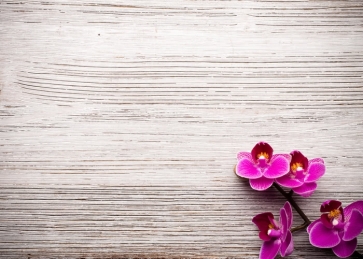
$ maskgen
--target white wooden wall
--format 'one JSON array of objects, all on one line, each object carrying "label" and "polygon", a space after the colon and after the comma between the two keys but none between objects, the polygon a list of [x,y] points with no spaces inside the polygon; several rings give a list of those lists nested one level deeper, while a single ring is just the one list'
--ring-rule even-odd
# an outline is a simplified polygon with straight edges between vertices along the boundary
[{"label": "white wooden wall", "polygon": [[[249,151],[259,141],[268,141],[277,153],[300,149],[308,158],[321,157],[326,161],[327,173],[319,182],[319,188],[310,199],[295,197],[311,220],[319,217],[320,204],[327,199],[339,199],[346,205],[363,197],[363,1],[304,1],[140,0],[62,0],[34,1],[0,0],[0,258],[9,258],[258,258],[260,242],[257,229],[251,222],[253,215],[266,211],[276,214],[285,201],[273,188],[265,192],[256,192],[233,174],[237,151]],[[314,248],[309,244],[307,232],[294,233],[295,251],[289,258],[334,258],[332,251]],[[358,251],[363,253],[363,235],[359,239]],[[295,213],[295,226],[302,222]]]}]

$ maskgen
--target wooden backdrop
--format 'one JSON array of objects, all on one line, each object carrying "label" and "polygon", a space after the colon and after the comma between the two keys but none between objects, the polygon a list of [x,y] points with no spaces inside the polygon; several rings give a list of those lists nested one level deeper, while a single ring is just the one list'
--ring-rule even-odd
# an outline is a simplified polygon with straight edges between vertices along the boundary
[{"label": "wooden backdrop", "polygon": [[[363,4],[361,0],[310,1],[134,0],[47,0],[0,0],[0,13],[0,258],[258,258],[260,243],[257,229],[250,221],[255,214],[268,211],[276,214],[285,201],[274,188],[264,192],[253,191],[246,182],[239,180],[233,173],[237,151],[250,151],[258,141],[268,141],[277,153],[300,149],[308,158],[321,157],[326,161],[327,173],[319,182],[318,190],[308,199],[295,197],[311,220],[319,217],[320,204],[327,199],[339,199],[346,205],[363,197]],[[332,251],[311,247],[305,230],[294,234],[295,252],[288,258],[334,258]],[[363,252],[363,234],[359,238],[358,251]],[[302,222],[295,213],[295,226]]]}]

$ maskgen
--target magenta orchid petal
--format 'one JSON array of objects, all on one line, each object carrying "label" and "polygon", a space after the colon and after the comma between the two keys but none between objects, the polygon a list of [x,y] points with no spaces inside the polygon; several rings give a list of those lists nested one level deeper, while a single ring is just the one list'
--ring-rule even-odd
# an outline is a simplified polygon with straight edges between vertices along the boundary
[{"label": "magenta orchid petal", "polygon": [[237,154],[237,159],[238,161],[242,159],[242,158],[246,158],[250,160],[253,160],[251,154],[248,152],[240,152],[238,153]]},{"label": "magenta orchid petal", "polygon": [[312,183],[305,183],[302,185],[298,187],[294,188],[292,188],[294,192],[304,197],[308,197],[316,190],[317,186],[318,185],[314,182],[310,182]]},{"label": "magenta orchid petal", "polygon": [[236,168],[236,173],[237,175],[245,178],[252,179],[260,178],[262,175],[261,171],[258,169],[252,161],[244,157],[244,158],[238,161]]},{"label": "magenta orchid petal", "polygon": [[341,258],[346,258],[352,255],[354,252],[357,246],[357,238],[355,238],[349,241],[342,241],[336,246],[332,248],[332,249],[335,254],[336,255]]},{"label": "magenta orchid petal", "polygon": [[354,202],[350,204],[346,207],[343,209],[345,217],[347,221],[349,220],[351,215],[353,211],[353,210],[357,210],[363,214],[363,200],[359,200],[359,201]]},{"label": "magenta orchid petal", "polygon": [[344,227],[344,235],[342,239],[345,241],[349,241],[357,237],[363,230],[363,215],[357,210],[353,210],[351,214],[351,216],[348,222],[347,221]]},{"label": "magenta orchid petal", "polygon": [[320,222],[320,219],[314,221],[307,227],[307,231],[309,235],[311,231],[311,230],[315,225],[316,224]]},{"label": "magenta orchid petal", "polygon": [[265,177],[261,176],[263,177],[261,177],[257,179],[249,179],[250,185],[254,190],[262,191],[267,189],[273,185],[274,179],[269,179]]},{"label": "magenta orchid petal", "polygon": [[293,219],[292,208],[290,203],[289,202],[285,202],[284,207],[283,207],[285,210],[287,218],[287,230],[289,230],[291,228]]},{"label": "magenta orchid petal", "polygon": [[264,173],[264,177],[272,179],[280,177],[288,173],[289,171],[289,161],[283,156],[277,155],[275,155],[271,158],[270,165]]},{"label": "magenta orchid petal", "polygon": [[316,158],[309,160],[309,165],[312,163],[320,163],[324,164],[324,160],[321,158]]},{"label": "magenta orchid petal", "polygon": [[274,229],[270,229],[268,232],[268,235],[272,238],[277,239],[275,238],[280,238],[281,236],[281,231],[279,230]]},{"label": "magenta orchid petal", "polygon": [[300,186],[304,183],[299,180],[295,178],[294,177],[293,179],[291,174],[287,174],[283,176],[276,179],[276,182],[280,185],[284,187],[291,188],[295,188]]},{"label": "magenta orchid petal", "polygon": [[286,237],[284,241],[283,240],[281,245],[280,252],[280,253],[282,257],[284,257],[290,255],[293,251],[294,248],[292,235],[290,231],[288,231],[286,235]]},{"label": "magenta orchid petal", "polygon": [[280,249],[281,245],[281,240],[279,239],[276,239],[272,240],[264,242],[261,248],[260,253],[260,259],[274,259],[278,253]]},{"label": "magenta orchid petal", "polygon": [[289,162],[290,163],[291,162],[291,158],[292,158],[290,154],[279,154],[277,155],[282,156],[286,158]]},{"label": "magenta orchid petal", "polygon": [[289,229],[288,226],[288,217],[285,209],[283,208],[281,208],[280,211],[280,223],[282,236],[281,237],[282,240],[285,240],[286,238],[287,233]]},{"label": "magenta orchid petal", "polygon": [[260,231],[259,236],[260,239],[264,241],[270,241],[272,239],[271,236],[268,235],[267,232],[264,232]]},{"label": "magenta orchid petal", "polygon": [[305,182],[309,183],[310,182],[314,182],[321,178],[325,173],[325,165],[321,163],[311,163],[308,169],[308,173],[305,179]]},{"label": "magenta orchid petal", "polygon": [[311,244],[317,247],[322,248],[331,248],[337,246],[341,241],[340,237],[339,236],[338,231],[331,229],[326,228],[323,223],[319,222],[318,222],[314,224],[314,225],[310,230],[309,239]]}]

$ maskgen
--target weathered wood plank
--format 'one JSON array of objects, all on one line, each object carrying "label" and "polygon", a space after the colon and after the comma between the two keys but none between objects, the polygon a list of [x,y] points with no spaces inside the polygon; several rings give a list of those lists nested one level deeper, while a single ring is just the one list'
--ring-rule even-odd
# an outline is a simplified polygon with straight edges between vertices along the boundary
[{"label": "weathered wood plank", "polygon": [[[324,157],[328,172],[319,183],[319,188],[310,199],[296,198],[311,219],[317,218],[320,204],[327,199],[340,199],[345,205],[362,198],[363,98],[363,3],[359,1],[86,1],[51,0],[42,1],[0,1],[0,154],[0,258],[150,258],[173,257],[214,258],[257,258],[261,242],[250,219],[256,214],[269,209],[276,214],[285,200],[273,189],[262,193],[253,191],[233,174],[236,152],[250,150],[257,141],[264,140],[270,142],[278,153],[299,149],[310,158]],[[305,231],[295,234],[295,251],[289,258],[333,258],[332,252],[310,247]],[[359,236],[358,251],[363,252],[363,237]]]}]

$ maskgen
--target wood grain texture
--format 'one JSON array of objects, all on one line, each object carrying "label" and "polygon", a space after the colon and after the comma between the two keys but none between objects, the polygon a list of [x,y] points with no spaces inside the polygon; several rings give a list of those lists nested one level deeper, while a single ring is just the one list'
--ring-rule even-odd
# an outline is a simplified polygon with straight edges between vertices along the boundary
[{"label": "wood grain texture", "polygon": [[[257,141],[268,141],[278,153],[299,149],[310,158],[321,157],[326,161],[327,173],[319,182],[319,188],[309,200],[297,197],[297,201],[311,219],[318,218],[320,204],[327,199],[339,199],[346,205],[363,197],[363,118],[363,1],[210,1],[206,0],[148,1],[79,0],[19,1],[0,0],[0,155],[0,258],[257,258],[261,244],[251,220],[254,215],[268,210],[276,214],[285,201],[273,188],[263,192],[252,191],[247,183],[234,176],[233,169],[238,151],[249,151]],[[331,250],[316,249],[309,244],[307,234],[303,231],[294,234],[295,252],[288,258],[333,258]],[[363,238],[361,234],[357,250],[363,253]],[[294,214],[297,225],[301,220]]]}]

